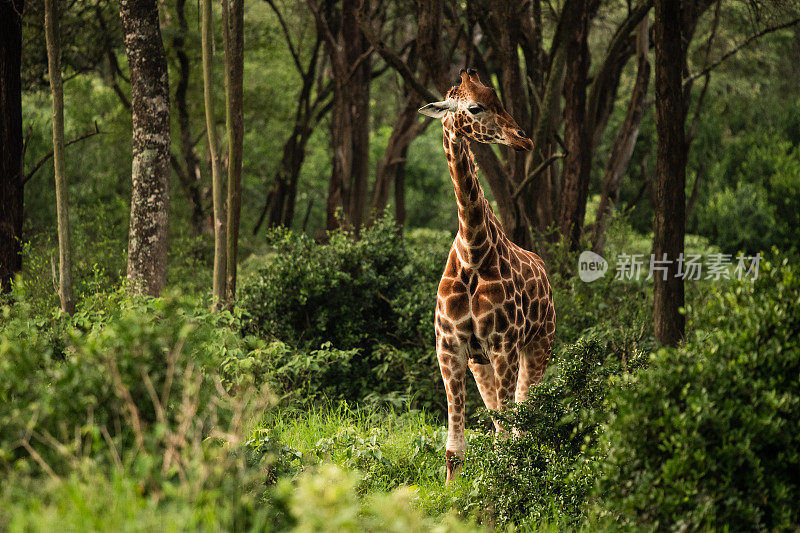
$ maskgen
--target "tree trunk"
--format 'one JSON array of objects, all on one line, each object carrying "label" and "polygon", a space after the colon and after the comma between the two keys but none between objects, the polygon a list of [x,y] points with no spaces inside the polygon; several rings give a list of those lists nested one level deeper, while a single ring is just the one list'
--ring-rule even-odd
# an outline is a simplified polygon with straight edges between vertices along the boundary
[{"label": "tree trunk", "polygon": [[0,0],[0,147],[0,228],[0,291],[9,292],[14,275],[21,270],[22,263],[23,181],[21,91],[20,69],[22,48],[21,17],[24,6],[24,0]]},{"label": "tree trunk", "polygon": [[170,117],[168,71],[160,29],[156,0],[120,0],[120,12],[130,73],[133,130],[132,149],[132,191],[127,276],[133,291],[156,295],[163,291],[166,281],[168,217],[169,213],[170,135]]},{"label": "tree trunk", "polygon": [[684,125],[686,109],[682,87],[682,68],[685,63],[686,51],[682,41],[681,24],[681,3],[673,0],[656,0],[654,29],[655,51],[655,86],[656,128],[658,137],[657,158],[654,198],[654,241],[653,246],[655,259],[669,261],[665,277],[659,272],[654,272],[654,326],[656,339],[662,344],[676,346],[684,336],[685,317],[681,312],[684,302],[684,287],[682,278],[677,277],[679,255],[684,252],[685,220],[685,185],[686,147]]},{"label": "tree trunk", "polygon": [[352,168],[352,145],[350,141],[353,137],[352,132],[352,117],[347,111],[347,103],[345,99],[343,87],[336,87],[334,91],[334,105],[332,110],[331,131],[331,148],[333,152],[332,167],[326,206],[326,230],[331,231],[339,227],[343,216],[347,224],[347,212],[339,212],[347,204],[349,177],[348,169]]},{"label": "tree trunk", "polygon": [[591,149],[593,153],[599,143],[606,126],[615,102],[621,73],[630,58],[636,50],[636,40],[631,35],[643,18],[647,18],[652,7],[652,0],[645,0],[632,9],[628,15],[618,27],[608,47],[602,62],[594,78],[587,102],[587,118],[591,140]]},{"label": "tree trunk", "polygon": [[312,98],[313,87],[318,83],[318,60],[321,41],[318,39],[314,46],[307,70],[298,65],[298,69],[302,79],[302,88],[297,102],[293,129],[283,146],[280,166],[273,179],[272,187],[259,220],[253,231],[255,235],[266,216],[268,227],[284,226],[291,227],[294,215],[298,181],[306,153],[306,147],[314,128],[330,106],[323,104],[328,91],[325,87],[317,87],[317,95]]},{"label": "tree trunk", "polygon": [[212,295],[216,309],[224,302],[226,294],[226,272],[227,262],[225,198],[222,180],[222,175],[215,126],[215,118],[213,106],[212,54],[213,38],[212,26],[213,18],[211,0],[203,0],[202,23],[202,57],[205,113],[208,145],[211,162],[214,239],[215,243],[214,249]]},{"label": "tree trunk", "polygon": [[185,15],[185,0],[177,0],[176,9],[179,26],[179,30],[172,43],[177,56],[179,77],[175,96],[180,134],[180,143],[183,166],[178,173],[188,202],[191,208],[191,219],[193,236],[198,236],[204,232],[205,220],[201,189],[201,174],[199,160],[194,148],[194,142],[191,126],[191,120],[187,103],[187,95],[189,84],[191,63],[185,50],[185,40],[189,29]]},{"label": "tree trunk", "polygon": [[408,149],[406,146],[401,155],[401,163],[398,165],[394,179],[395,220],[399,234],[403,234],[406,217],[405,184],[405,171]]},{"label": "tree trunk", "polygon": [[59,297],[62,311],[71,315],[75,310],[72,286],[72,258],[70,236],[68,190],[65,171],[64,138],[63,89],[61,71],[61,55],[59,39],[56,0],[45,0],[45,30],[49,76],[52,96],[53,114],[52,122],[53,130],[53,155],[57,212],[57,223],[59,246]]},{"label": "tree trunk", "polygon": [[276,227],[281,226],[290,227],[293,220],[297,184],[305,155],[306,144],[309,137],[308,124],[296,124],[283,147],[280,167],[273,179],[273,184],[265,206],[264,214],[267,215],[267,227]]},{"label": "tree trunk", "polygon": [[[532,15],[530,5],[511,0],[503,2],[489,2],[489,16],[483,18],[482,26],[492,25],[492,41],[497,50],[497,56],[500,69],[499,77],[505,107],[521,127],[530,134],[534,125],[532,121],[528,95],[521,66],[519,49],[523,36],[521,22]],[[508,212],[503,220],[504,227],[512,241],[526,249],[533,249],[534,245],[530,231],[531,221],[529,214],[536,215],[532,204],[528,204],[521,199],[510,199],[506,208]],[[507,179],[509,188],[512,193],[526,178],[528,153],[524,152],[516,152],[508,148],[503,148],[508,172]]]},{"label": "tree trunk", "polygon": [[[698,164],[695,175],[695,178],[689,198],[687,202],[686,213],[687,224],[689,221],[700,190],[700,185],[705,175],[705,163],[702,159]],[[686,145],[690,144],[688,141]]]},{"label": "tree trunk", "polygon": [[238,249],[241,203],[241,180],[243,141],[243,0],[222,0],[224,12],[228,12],[224,21],[225,25],[226,89],[226,127],[228,135],[228,167],[227,206],[228,210],[227,227],[227,263],[226,272],[227,276],[226,289],[227,299],[230,303],[235,300],[236,292]]},{"label": "tree trunk", "polygon": [[[351,168],[346,170],[344,177],[349,183],[345,190],[346,211],[349,224],[358,232],[363,222],[368,191],[369,155],[369,98],[371,78],[371,63],[368,58],[361,57],[367,50],[366,40],[358,25],[357,18],[359,0],[343,0],[342,19],[342,34],[347,65],[353,73],[346,85],[347,112],[351,118]],[[360,8],[367,9],[366,3]]]},{"label": "tree trunk", "polygon": [[397,117],[384,154],[377,166],[376,175],[371,204],[371,217],[373,221],[384,214],[392,188],[393,182],[401,168],[405,166],[405,155],[411,142],[424,130],[426,123],[420,123],[417,119],[420,102],[414,94],[408,94],[404,105]]},{"label": "tree trunk", "polygon": [[[554,150],[556,129],[561,116],[561,96],[564,80],[564,69],[566,61],[566,54],[563,43],[554,52],[552,59],[549,76],[544,91],[541,107],[533,137],[535,144],[531,167],[535,168],[547,159]],[[558,165],[550,165],[547,180],[543,176],[535,180],[528,188],[527,193],[523,196],[529,205],[534,206],[534,228],[538,234],[545,234],[550,226],[554,226],[558,202],[554,202],[554,179],[558,172]]]},{"label": "tree trunk", "polygon": [[343,0],[337,21],[332,22],[329,16],[322,14],[311,1],[319,31],[325,36],[326,51],[330,59],[333,75],[334,90],[331,129],[331,140],[333,160],[326,211],[326,225],[329,230],[336,228],[340,223],[337,214],[339,208],[343,209],[344,224],[354,229],[357,235],[365,214],[369,165],[369,101],[371,77],[371,65],[367,40],[358,24],[359,10],[369,14],[369,2],[365,0]]},{"label": "tree trunk", "polygon": [[587,41],[589,26],[589,7],[586,0],[573,0],[566,3],[562,17],[566,17],[565,27],[569,33],[566,37],[565,49],[567,60],[564,90],[565,94],[565,141],[568,153],[565,158],[562,180],[560,228],[564,239],[571,251],[578,248],[583,226],[589,182],[591,161],[589,132],[586,123],[586,93],[589,56]]},{"label": "tree trunk", "polygon": [[593,240],[593,251],[601,255],[604,250],[606,232],[611,211],[618,200],[621,182],[630,161],[638,135],[641,122],[644,111],[644,105],[650,78],[650,64],[648,58],[648,18],[645,17],[639,25],[637,36],[637,74],[627,112],[614,143],[606,167],[599,205],[597,212]]}]

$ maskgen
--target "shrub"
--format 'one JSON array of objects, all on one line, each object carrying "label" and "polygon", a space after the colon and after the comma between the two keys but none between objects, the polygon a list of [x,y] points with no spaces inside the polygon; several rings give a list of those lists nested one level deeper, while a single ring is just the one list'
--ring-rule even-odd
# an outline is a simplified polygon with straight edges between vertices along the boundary
[{"label": "shrub", "polygon": [[49,321],[32,316],[26,302],[17,302],[14,309],[3,307],[4,326],[0,336],[0,470],[63,472],[76,459],[85,457],[108,463],[125,463],[155,456],[164,457],[161,468],[147,468],[141,480],[143,487],[180,472],[187,450],[175,447],[198,445],[233,418],[234,404],[216,374],[221,354],[241,352],[245,347],[227,322],[232,320],[231,314],[209,314],[196,301],[173,294],[161,299],[130,297],[121,291],[87,300],[69,322],[59,314],[54,322],[62,328],[63,350],[56,349]]},{"label": "shrub", "polygon": [[509,429],[513,428],[523,434],[513,439],[495,439],[491,434],[473,438],[468,450],[463,474],[469,481],[471,493],[464,500],[464,509],[479,516],[482,520],[502,525],[516,524],[539,525],[544,521],[576,522],[582,515],[586,497],[593,483],[590,463],[596,459],[592,447],[600,432],[599,423],[605,415],[602,406],[611,377],[642,366],[644,360],[641,350],[630,353],[616,351],[613,344],[600,341],[604,336],[599,335],[583,339],[574,344],[566,346],[551,365],[542,383],[529,391],[529,399],[510,410],[494,414]]},{"label": "shrub", "polygon": [[441,386],[434,350],[433,317],[436,289],[446,256],[449,237],[429,230],[414,232],[407,241],[400,237],[390,221],[382,220],[364,231],[358,241],[345,231],[331,234],[329,243],[320,246],[304,236],[281,231],[272,235],[273,251],[257,275],[242,287],[241,305],[245,311],[244,332],[270,341],[261,353],[252,352],[251,356],[260,358],[278,389],[304,402],[324,399],[358,401],[368,399],[404,403],[412,397],[417,407],[440,408]]},{"label": "shrub", "polygon": [[770,246],[779,236],[775,234],[776,222],[775,206],[769,203],[766,190],[761,185],[753,183],[738,183],[734,190],[728,187],[714,192],[699,217],[699,230],[721,246],[724,251],[734,253],[740,250],[754,253]]},{"label": "shrub", "polygon": [[402,290],[408,290],[412,282],[408,269],[409,255],[402,240],[389,222],[383,221],[363,231],[361,239],[356,241],[346,232],[331,233],[329,244],[318,245],[305,235],[279,231],[272,235],[273,255],[252,282],[242,287],[241,304],[250,317],[244,326],[247,331],[267,337],[274,337],[294,344],[317,347],[326,341],[341,349],[364,348],[382,340],[401,341],[396,335],[397,316],[391,302]]},{"label": "shrub", "polygon": [[713,165],[709,173],[710,194],[697,211],[698,230],[709,237],[725,251],[731,253],[741,250],[751,253],[766,250],[773,245],[788,249],[797,246],[800,224],[800,150],[780,134],[772,131],[745,134],[737,139],[718,162]]},{"label": "shrub", "polygon": [[415,505],[415,492],[409,487],[400,487],[389,493],[378,493],[364,499],[359,499],[356,493],[357,473],[331,464],[323,464],[318,469],[306,472],[298,479],[296,488],[286,479],[278,488],[278,495],[288,503],[295,532],[338,532],[384,531],[393,532],[424,531],[458,532],[481,531],[475,525],[459,521],[453,514],[437,519],[424,516]]},{"label": "shrub", "polygon": [[704,309],[698,310],[694,334],[683,348],[662,350],[653,356],[650,368],[633,376],[625,376],[609,397],[611,416],[598,453],[604,459],[596,495],[609,518],[655,529],[706,529],[726,526],[738,530],[795,530],[800,524],[800,395],[798,380],[800,369],[800,271],[779,255],[775,255],[772,262],[761,261],[759,280],[736,282],[728,289],[716,289]]}]

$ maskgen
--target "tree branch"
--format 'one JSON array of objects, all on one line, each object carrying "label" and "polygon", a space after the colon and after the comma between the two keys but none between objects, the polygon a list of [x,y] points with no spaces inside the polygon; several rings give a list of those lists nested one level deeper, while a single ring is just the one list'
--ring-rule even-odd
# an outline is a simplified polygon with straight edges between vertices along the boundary
[{"label": "tree branch", "polygon": [[294,61],[296,67],[303,76],[305,72],[296,49],[292,41],[290,33],[286,24],[285,20],[275,4],[273,0],[266,0],[267,3],[275,13],[281,27],[291,55]]},{"label": "tree branch", "polygon": [[520,184],[512,194],[512,198],[516,199],[523,191],[535,178],[555,161],[565,157],[567,153],[557,153],[552,155],[536,167]]},{"label": "tree branch", "polygon": [[371,28],[360,16],[358,22],[360,28],[372,47],[381,57],[385,62],[393,67],[408,85],[426,101],[431,102],[439,100],[435,95],[421,84],[416,78],[406,63],[399,56],[388,49],[378,36],[375,35]]},{"label": "tree branch", "polygon": [[[53,157],[53,151],[50,151],[48,154],[41,158],[25,176],[23,181],[23,185],[27,183],[48,160]],[[65,147],[102,133],[99,128],[95,120],[95,129],[65,143]]]},{"label": "tree branch", "polygon": [[684,85],[689,83],[705,75],[741,50],[749,45],[754,41],[770,33],[791,27],[800,23],[800,16],[787,22],[774,26],[769,27],[762,30],[751,35],[741,43],[725,53],[721,57],[698,72],[691,75],[684,80]]}]

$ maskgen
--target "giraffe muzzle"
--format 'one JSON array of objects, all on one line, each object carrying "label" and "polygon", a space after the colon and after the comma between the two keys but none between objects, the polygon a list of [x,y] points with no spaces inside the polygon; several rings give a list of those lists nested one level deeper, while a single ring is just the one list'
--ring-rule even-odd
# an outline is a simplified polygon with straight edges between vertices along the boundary
[{"label": "giraffe muzzle", "polygon": [[530,151],[534,148],[534,144],[532,140],[528,138],[524,137],[517,137],[512,140],[511,145],[515,151]]}]

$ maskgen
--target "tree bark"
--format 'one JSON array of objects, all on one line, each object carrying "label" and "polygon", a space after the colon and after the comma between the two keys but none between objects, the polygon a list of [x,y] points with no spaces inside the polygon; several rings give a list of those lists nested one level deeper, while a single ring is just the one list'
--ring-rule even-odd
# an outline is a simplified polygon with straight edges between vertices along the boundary
[{"label": "tree bark", "polygon": [[398,231],[402,236],[406,218],[405,181],[405,171],[408,149],[406,146],[401,154],[401,161],[397,167],[394,179],[395,220]]},{"label": "tree bark", "polygon": [[[339,212],[347,203],[347,189],[349,185],[349,176],[348,169],[352,169],[352,144],[350,140],[354,137],[352,131],[352,117],[347,110],[347,104],[344,94],[344,88],[336,88],[334,91],[330,138],[333,155],[332,168],[326,204],[326,229],[330,231],[335,230],[343,222],[347,224],[347,212]],[[340,220],[344,216],[344,221]]]},{"label": "tree bark", "polygon": [[674,0],[656,0],[654,30],[655,52],[655,86],[656,128],[658,137],[657,158],[654,198],[654,241],[653,246],[655,259],[669,261],[665,278],[660,272],[654,273],[654,328],[657,341],[665,345],[676,346],[684,336],[685,316],[680,312],[684,304],[684,287],[682,278],[677,277],[679,256],[684,250],[685,224],[685,185],[686,147],[684,126],[686,109],[682,84],[682,70],[685,63],[686,53],[681,30],[682,12],[682,3]]},{"label": "tree bark", "polygon": [[[553,152],[555,142],[554,137],[561,115],[561,96],[564,80],[564,69],[566,61],[566,53],[563,43],[554,50],[549,73],[545,86],[538,118],[533,137],[535,144],[532,161],[532,167],[536,167],[546,160]],[[534,206],[533,220],[535,230],[540,234],[544,234],[556,222],[555,218],[557,214],[558,195],[553,195],[554,191],[560,192],[560,187],[555,187],[558,175],[558,169],[557,165],[551,165],[547,180],[543,179],[534,180],[531,185],[527,187],[527,192],[524,196],[528,205]]]},{"label": "tree bark", "polygon": [[384,214],[393,183],[401,169],[404,171],[405,161],[405,156],[412,141],[425,129],[427,122],[421,122],[417,120],[420,101],[414,94],[408,94],[404,105],[398,114],[384,154],[377,166],[375,182],[372,195],[371,208],[371,220],[375,220]]},{"label": "tree bark", "polygon": [[636,50],[636,39],[631,35],[642,20],[649,17],[649,13],[652,8],[652,0],[646,0],[631,9],[625,20],[620,24],[610,42],[600,67],[594,78],[587,102],[587,119],[590,125],[591,147],[593,153],[599,143],[613,109],[622,70]]},{"label": "tree bark", "polygon": [[0,228],[0,291],[9,293],[14,275],[21,270],[22,262],[23,183],[21,89],[21,80],[20,76],[22,45],[21,16],[24,6],[24,0],[0,0],[0,147]]},{"label": "tree bark", "polygon": [[173,40],[173,45],[178,61],[178,70],[179,76],[175,96],[180,134],[181,156],[183,160],[183,164],[178,173],[186,197],[191,209],[192,232],[194,236],[202,235],[205,224],[205,215],[201,191],[202,175],[200,169],[199,159],[195,151],[191,125],[191,119],[187,103],[187,95],[190,77],[191,64],[185,49],[185,40],[188,33],[188,25],[185,15],[185,0],[176,0],[176,10],[179,27],[178,33]]},{"label": "tree bark", "polygon": [[567,32],[565,47],[567,62],[564,88],[565,96],[565,140],[567,148],[562,179],[560,228],[564,239],[571,251],[578,248],[583,227],[591,166],[590,137],[586,122],[586,98],[587,76],[589,64],[588,37],[590,11],[586,0],[573,0],[567,2],[564,8],[565,27]]},{"label": "tree bark", "polygon": [[637,36],[637,74],[627,112],[614,143],[605,170],[603,185],[595,223],[593,241],[593,251],[601,255],[604,250],[606,232],[611,211],[618,200],[621,182],[628,165],[634,149],[644,111],[644,105],[650,78],[650,64],[648,58],[648,20],[646,16],[639,24]]},{"label": "tree bark", "polygon": [[[698,164],[695,174],[695,178],[689,198],[687,202],[686,213],[687,224],[689,221],[700,190],[700,185],[702,182],[705,175],[705,162],[701,160]],[[692,144],[687,138],[687,145]]]},{"label": "tree bark", "polygon": [[227,248],[226,241],[227,231],[226,226],[225,199],[216,133],[213,99],[212,56],[213,37],[212,26],[213,19],[211,0],[203,0],[202,23],[202,59],[206,129],[212,173],[212,190],[214,237],[215,244],[214,249],[212,295],[216,309],[224,302],[226,294],[226,273],[227,261],[226,256]]},{"label": "tree bark", "polygon": [[[523,22],[532,16],[531,7],[526,3],[521,3],[514,0],[488,2],[484,9],[488,14],[480,19],[494,50],[499,70],[500,85],[504,106],[524,130],[530,133],[533,127],[531,108],[519,52],[523,39]],[[531,205],[510,197],[506,203],[503,224],[508,236],[517,244],[527,249],[533,249],[534,245],[530,229],[532,221],[530,214],[536,214]],[[528,154],[503,147],[505,166],[507,170],[507,189],[504,196],[518,187],[526,179]]]},{"label": "tree bark", "polygon": [[53,155],[57,212],[57,225],[59,245],[59,297],[62,311],[71,315],[75,310],[72,286],[72,259],[70,235],[68,191],[65,168],[65,155],[63,97],[63,89],[61,71],[61,53],[58,32],[58,20],[56,0],[45,0],[45,32],[49,75],[52,97],[53,116],[52,120],[53,134]]},{"label": "tree bark", "polygon": [[[310,125],[304,123],[300,124],[296,123],[289,137],[284,144],[280,166],[273,179],[272,189],[264,208],[268,227],[275,227],[280,226],[291,227],[294,215],[297,185],[305,156],[307,142],[310,136]],[[261,223],[256,226],[256,232]]]},{"label": "tree bark", "polygon": [[368,0],[343,0],[342,23],[342,33],[346,58],[352,74],[351,79],[346,83],[347,105],[347,112],[351,114],[352,130],[351,168],[345,177],[349,182],[347,205],[348,220],[358,234],[364,220],[368,188],[369,162],[369,134],[371,67],[371,61],[362,55],[367,53],[368,44],[357,23],[358,9],[368,10]]},{"label": "tree bark", "polygon": [[222,0],[223,6],[228,15],[225,22],[226,90],[226,127],[228,135],[228,169],[227,202],[228,213],[227,224],[227,263],[226,270],[227,278],[226,287],[227,301],[234,302],[236,294],[238,246],[241,204],[241,181],[243,140],[243,0]]},{"label": "tree bark", "polygon": [[340,11],[333,13],[331,4],[325,4],[325,14],[313,0],[307,0],[317,22],[317,30],[324,38],[326,52],[330,60],[333,79],[333,102],[331,128],[331,141],[333,160],[326,210],[326,226],[329,231],[341,225],[337,213],[341,207],[344,217],[343,223],[352,228],[358,233],[363,222],[366,204],[369,163],[369,100],[371,77],[370,47],[359,25],[359,18],[369,11],[369,2],[365,0],[342,0]]},{"label": "tree bark", "polygon": [[159,23],[158,9],[155,0],[120,0],[120,12],[131,79],[131,103],[133,127],[132,151],[133,155],[132,174],[132,191],[127,276],[133,292],[157,295],[165,288],[166,278],[168,221],[169,211],[170,135],[170,114],[168,72]]}]

